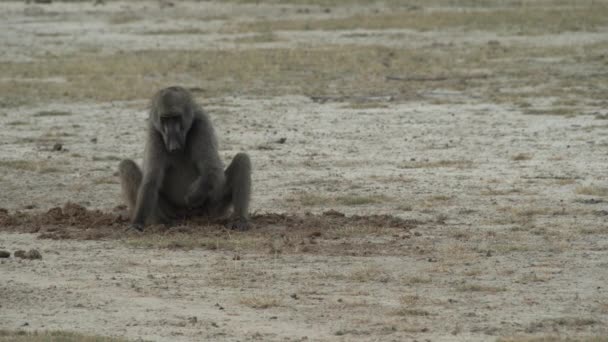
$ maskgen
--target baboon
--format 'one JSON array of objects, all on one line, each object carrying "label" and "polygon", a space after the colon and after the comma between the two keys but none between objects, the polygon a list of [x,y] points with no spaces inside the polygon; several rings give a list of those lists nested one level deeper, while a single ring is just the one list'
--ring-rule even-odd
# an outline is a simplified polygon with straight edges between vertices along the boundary
[{"label": "baboon", "polygon": [[251,187],[251,164],[248,154],[238,153],[226,169],[219,156],[217,140],[209,117],[195,101],[189,91],[182,87],[174,86],[159,90],[151,99],[143,167],[143,173],[134,161],[126,159],[120,162],[119,169],[122,191],[131,216],[131,227],[141,231],[146,224],[169,224],[175,220],[198,215],[206,215],[213,218],[221,217],[227,214],[232,205],[233,211],[229,221],[230,228],[244,230],[249,228],[248,215]]}]

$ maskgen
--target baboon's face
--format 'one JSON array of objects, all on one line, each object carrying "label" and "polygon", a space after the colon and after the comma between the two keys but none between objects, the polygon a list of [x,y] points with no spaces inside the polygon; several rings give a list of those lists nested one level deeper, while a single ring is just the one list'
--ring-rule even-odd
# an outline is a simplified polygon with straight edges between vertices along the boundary
[{"label": "baboon's face", "polygon": [[161,91],[157,96],[152,113],[152,118],[155,129],[161,134],[167,151],[171,153],[185,149],[187,135],[191,127],[193,119],[193,104],[189,94],[185,89],[177,87],[170,87]]},{"label": "baboon's face", "polygon": [[163,113],[160,117],[160,128],[159,130],[163,138],[165,146],[168,152],[173,152],[181,150],[185,147],[187,131],[183,120],[184,114],[177,112],[170,112],[168,113]]}]

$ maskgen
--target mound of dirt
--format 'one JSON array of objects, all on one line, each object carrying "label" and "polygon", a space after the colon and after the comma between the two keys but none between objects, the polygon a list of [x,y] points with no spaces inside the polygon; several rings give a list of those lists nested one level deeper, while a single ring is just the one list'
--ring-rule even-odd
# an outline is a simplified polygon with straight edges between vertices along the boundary
[{"label": "mound of dirt", "polygon": [[[60,239],[71,239],[94,240],[108,238],[119,238],[136,233],[128,229],[129,223],[125,215],[121,214],[116,210],[112,212],[105,212],[98,210],[90,210],[78,204],[68,202],[62,207],[54,207],[43,213],[28,213],[18,212],[10,213],[5,209],[0,208],[0,231],[6,231],[30,233],[39,233],[39,238]],[[414,227],[419,223],[413,220],[406,220],[389,215],[349,216],[334,210],[330,210],[318,215],[308,213],[304,215],[299,215],[279,213],[252,214],[251,221],[254,229],[271,227],[286,231],[307,230],[324,230],[349,226],[356,226],[409,229]],[[146,227],[144,234],[168,234],[175,233],[196,234],[204,231],[222,234],[225,229],[223,220],[212,220],[202,217],[198,217],[183,221],[172,227],[160,225]]]},{"label": "mound of dirt", "polygon": [[79,239],[95,239],[107,237],[121,230],[124,230],[127,220],[119,214],[103,212],[99,210],[90,210],[80,205],[68,201],[63,207],[54,207],[43,213],[26,213],[20,212],[10,213],[5,209],[0,209],[0,231],[13,231],[31,233],[40,233],[39,238],[68,239],[72,238]]},{"label": "mound of dirt", "polygon": [[104,226],[111,226],[117,224],[125,223],[127,221],[119,215],[111,213],[105,213],[99,210],[89,210],[82,206],[68,201],[63,207],[55,207],[50,209],[44,213],[28,214],[17,211],[11,215],[6,209],[0,208],[0,226],[12,227],[19,226],[30,226],[34,229],[44,226],[66,225],[69,226],[79,226],[86,228]]}]

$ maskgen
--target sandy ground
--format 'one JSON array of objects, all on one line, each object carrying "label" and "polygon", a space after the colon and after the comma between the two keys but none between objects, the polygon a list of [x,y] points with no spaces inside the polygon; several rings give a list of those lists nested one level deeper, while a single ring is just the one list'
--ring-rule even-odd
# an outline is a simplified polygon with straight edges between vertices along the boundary
[{"label": "sandy ground", "polygon": [[[362,233],[345,227],[330,227],[337,232],[314,239],[318,254],[295,248],[276,248],[282,235],[269,231],[268,246],[192,250],[145,248],[129,242],[130,237],[97,241],[39,239],[36,234],[0,232],[0,250],[39,249],[42,260],[0,259],[0,329],[64,330],[156,341],[354,341],[484,341],[517,336],[587,337],[608,335],[608,228],[606,224],[608,137],[605,120],[608,107],[585,101],[573,115],[525,115],[515,104],[491,102],[475,93],[437,88],[409,101],[384,102],[382,106],[365,108],[338,101],[319,102],[302,95],[197,97],[213,118],[225,161],[240,151],[248,151],[254,163],[252,212],[320,213],[332,208],[349,215],[388,214],[420,222],[411,230],[371,227]],[[0,208],[27,213],[41,212],[69,201],[108,211],[121,203],[115,166],[122,157],[141,159],[146,113],[146,100],[104,103],[44,103],[0,109],[2,161],[23,160],[31,168],[0,165]],[[227,39],[247,34],[218,31],[227,20],[246,21],[255,18],[299,18],[305,15],[295,6],[185,3],[166,11],[155,2],[110,2],[104,5],[55,3],[48,6],[0,3],[0,61],[33,60],[91,49],[105,55],[129,50],[180,49],[196,44],[209,49],[243,48]],[[499,35],[491,32],[463,33],[421,32],[391,29],[380,39],[366,31],[280,31],[278,41],[260,43],[258,48],[312,44],[395,44],[390,34],[401,34],[399,43],[411,47],[448,42],[467,45],[499,38],[503,43],[555,46],[606,43],[608,32],[569,32],[528,37]],[[194,24],[203,34],[178,36],[159,47],[159,36],[138,34],[140,30],[191,28]],[[149,13],[147,20],[119,25],[109,24],[106,17],[130,11]],[[318,18],[347,17],[354,9],[340,7],[328,13],[318,9]],[[44,110],[72,113],[58,116],[34,116]],[[361,246],[361,250],[340,248],[341,244]],[[56,142],[62,143],[62,151],[51,150]],[[230,239],[230,232],[220,232],[220,238]],[[365,200],[360,206],[348,201]]]}]

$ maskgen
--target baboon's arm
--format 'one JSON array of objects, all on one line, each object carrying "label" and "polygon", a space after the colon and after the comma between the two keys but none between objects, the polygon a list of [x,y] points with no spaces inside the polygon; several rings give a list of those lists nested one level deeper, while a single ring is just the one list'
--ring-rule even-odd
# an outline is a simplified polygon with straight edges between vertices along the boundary
[{"label": "baboon's arm", "polygon": [[159,190],[162,184],[166,169],[167,160],[162,139],[156,131],[151,131],[145,151],[142,185],[139,188],[135,209],[135,213],[133,217],[133,224],[136,228],[140,228],[152,218],[157,208],[159,194]]}]

